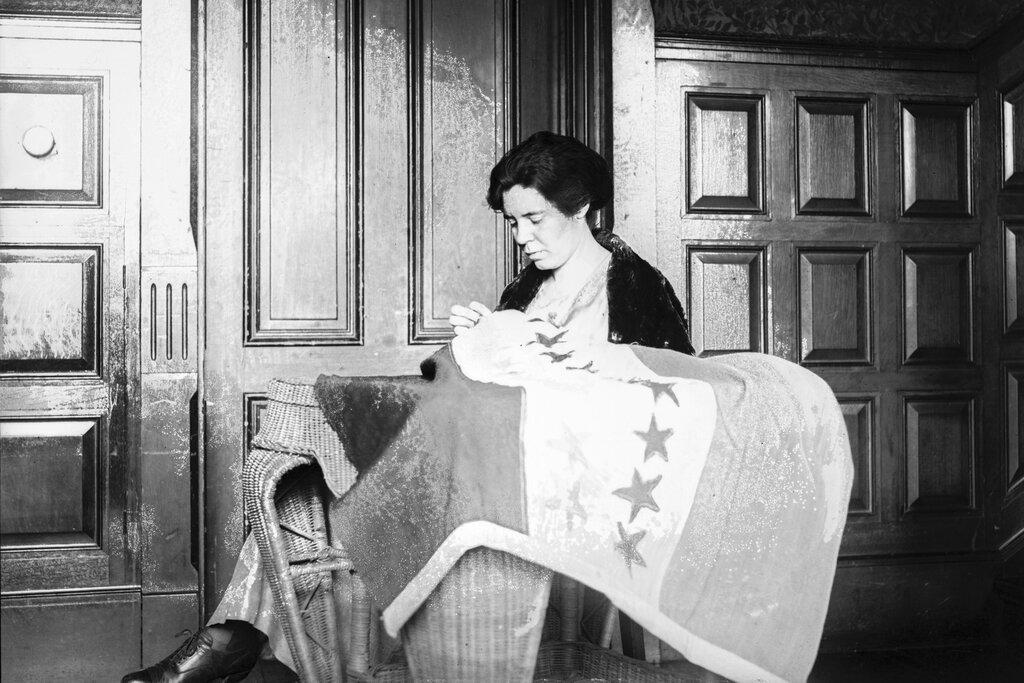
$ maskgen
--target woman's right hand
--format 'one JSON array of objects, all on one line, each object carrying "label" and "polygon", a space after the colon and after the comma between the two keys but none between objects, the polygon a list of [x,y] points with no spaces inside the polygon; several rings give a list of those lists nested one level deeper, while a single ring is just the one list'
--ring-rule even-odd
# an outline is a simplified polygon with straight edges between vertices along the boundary
[{"label": "woman's right hand", "polygon": [[467,306],[453,305],[451,309],[451,314],[449,318],[449,323],[453,326],[456,337],[479,323],[482,318],[492,313],[486,306],[478,302],[474,301]]}]

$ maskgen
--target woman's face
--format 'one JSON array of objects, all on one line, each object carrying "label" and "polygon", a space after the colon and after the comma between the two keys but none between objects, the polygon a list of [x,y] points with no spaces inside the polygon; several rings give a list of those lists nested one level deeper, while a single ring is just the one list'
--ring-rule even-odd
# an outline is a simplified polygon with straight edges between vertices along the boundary
[{"label": "woman's face", "polygon": [[504,215],[516,242],[531,261],[541,270],[556,270],[566,263],[580,245],[589,228],[583,219],[587,209],[585,205],[576,216],[566,216],[534,188],[515,185],[503,194]]}]

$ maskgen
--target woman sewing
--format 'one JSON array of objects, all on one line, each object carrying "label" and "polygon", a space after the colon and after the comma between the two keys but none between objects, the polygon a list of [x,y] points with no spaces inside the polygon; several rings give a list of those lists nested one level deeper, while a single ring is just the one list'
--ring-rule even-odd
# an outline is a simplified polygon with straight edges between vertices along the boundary
[{"label": "woman sewing", "polygon": [[[504,214],[514,239],[530,262],[502,293],[497,310],[516,309],[570,330],[569,334],[581,338],[670,349],[693,355],[685,315],[671,286],[660,272],[634,253],[622,240],[607,230],[595,229],[598,213],[612,197],[612,178],[605,159],[575,139],[547,132],[536,133],[509,151],[492,170],[487,200],[491,208]],[[467,306],[453,306],[449,320],[458,336],[491,312],[484,305],[474,301]]]},{"label": "woman sewing", "polygon": [[[530,262],[503,292],[496,310],[518,310],[564,330],[566,339],[640,345],[693,354],[684,312],[669,283],[659,271],[635,254],[621,239],[596,225],[598,213],[612,198],[612,179],[606,160],[577,140],[548,132],[536,133],[509,151],[491,171],[487,200],[491,208],[504,214],[514,239]],[[211,620],[209,624],[161,662],[123,677],[123,683],[158,681],[204,681],[222,678],[241,680],[255,664],[268,638],[251,624],[255,623],[270,632],[270,646],[279,659],[290,662],[287,646],[260,596],[266,594],[257,553],[242,551],[249,561],[240,562],[224,599]],[[449,320],[458,336],[492,313],[485,305],[474,301],[467,306],[453,305]]]}]

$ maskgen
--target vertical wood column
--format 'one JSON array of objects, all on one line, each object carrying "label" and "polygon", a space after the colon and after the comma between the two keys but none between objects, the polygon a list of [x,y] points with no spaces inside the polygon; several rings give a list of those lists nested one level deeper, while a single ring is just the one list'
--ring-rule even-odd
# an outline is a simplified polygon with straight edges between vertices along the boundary
[{"label": "vertical wood column", "polygon": [[199,626],[199,573],[201,533],[197,511],[201,498],[197,444],[198,414],[198,311],[197,250],[192,219],[192,11],[188,0],[144,3],[142,14],[142,71],[141,252],[140,314],[141,403],[140,510],[138,524],[138,541],[141,558],[143,661],[148,663],[162,658],[178,644],[185,629],[194,630]]}]

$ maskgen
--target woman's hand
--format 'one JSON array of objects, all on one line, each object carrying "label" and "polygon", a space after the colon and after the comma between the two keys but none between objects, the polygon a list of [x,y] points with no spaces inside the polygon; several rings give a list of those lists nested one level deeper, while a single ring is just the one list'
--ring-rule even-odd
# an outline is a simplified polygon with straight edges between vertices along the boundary
[{"label": "woman's hand", "polygon": [[451,314],[449,318],[449,323],[453,326],[456,337],[479,323],[482,318],[491,314],[491,311],[485,306],[479,302],[473,301],[467,306],[454,305],[451,309]]}]

